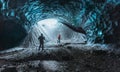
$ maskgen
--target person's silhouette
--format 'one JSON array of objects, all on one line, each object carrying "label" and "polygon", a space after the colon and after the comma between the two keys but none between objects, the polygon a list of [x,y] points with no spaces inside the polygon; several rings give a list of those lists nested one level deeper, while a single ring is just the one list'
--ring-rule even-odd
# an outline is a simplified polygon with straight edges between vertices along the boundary
[{"label": "person's silhouette", "polygon": [[58,43],[62,42],[61,41],[61,35],[59,33],[58,38]]},{"label": "person's silhouette", "polygon": [[44,49],[44,42],[45,38],[41,32],[41,37],[40,35],[38,39],[40,44],[39,47],[39,51],[41,47],[43,51]]}]

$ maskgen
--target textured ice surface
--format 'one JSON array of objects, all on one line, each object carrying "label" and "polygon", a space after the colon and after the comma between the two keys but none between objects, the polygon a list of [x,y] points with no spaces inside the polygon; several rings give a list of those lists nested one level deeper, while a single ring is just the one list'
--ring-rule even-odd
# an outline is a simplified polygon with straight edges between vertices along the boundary
[{"label": "textured ice surface", "polygon": [[74,31],[63,24],[57,21],[57,19],[46,19],[42,21],[39,21],[37,25],[35,25],[24,41],[23,44],[25,46],[29,47],[38,46],[39,44],[38,38],[41,34],[42,32],[45,37],[45,42],[57,43],[58,38],[57,40],[59,33],[61,36],[61,42],[64,43],[84,43],[87,39],[85,35]]}]

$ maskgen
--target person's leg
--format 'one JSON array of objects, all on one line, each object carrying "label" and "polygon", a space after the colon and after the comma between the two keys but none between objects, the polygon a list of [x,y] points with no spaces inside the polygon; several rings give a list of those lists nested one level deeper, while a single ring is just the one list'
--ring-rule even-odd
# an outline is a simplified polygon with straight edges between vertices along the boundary
[{"label": "person's leg", "polygon": [[42,45],[42,50],[44,50],[44,42]]},{"label": "person's leg", "polygon": [[61,42],[59,38],[59,44]]},{"label": "person's leg", "polygon": [[41,45],[40,43],[39,49],[40,51]]},{"label": "person's leg", "polygon": [[59,38],[59,42],[60,44],[60,40]]}]

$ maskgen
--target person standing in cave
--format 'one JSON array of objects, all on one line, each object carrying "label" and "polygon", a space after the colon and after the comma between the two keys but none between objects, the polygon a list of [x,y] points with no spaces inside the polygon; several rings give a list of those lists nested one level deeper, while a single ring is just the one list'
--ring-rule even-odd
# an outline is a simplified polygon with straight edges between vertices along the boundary
[{"label": "person standing in cave", "polygon": [[44,42],[45,38],[41,32],[41,37],[40,35],[38,39],[40,44],[39,47],[39,51],[41,47],[43,51],[44,49]]},{"label": "person standing in cave", "polygon": [[59,33],[57,43],[60,43],[61,41],[61,35]]}]

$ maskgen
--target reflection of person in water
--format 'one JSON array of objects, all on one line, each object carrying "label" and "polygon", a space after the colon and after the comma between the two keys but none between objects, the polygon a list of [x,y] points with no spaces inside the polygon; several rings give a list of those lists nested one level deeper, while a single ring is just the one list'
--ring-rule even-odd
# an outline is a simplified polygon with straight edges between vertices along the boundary
[{"label": "reflection of person in water", "polygon": [[61,35],[59,33],[58,38],[57,44],[58,43],[62,42],[61,41]]},{"label": "reflection of person in water", "polygon": [[41,32],[41,37],[40,35],[38,39],[40,43],[39,49],[39,51],[41,47],[43,51],[44,49],[44,42],[45,38]]}]

